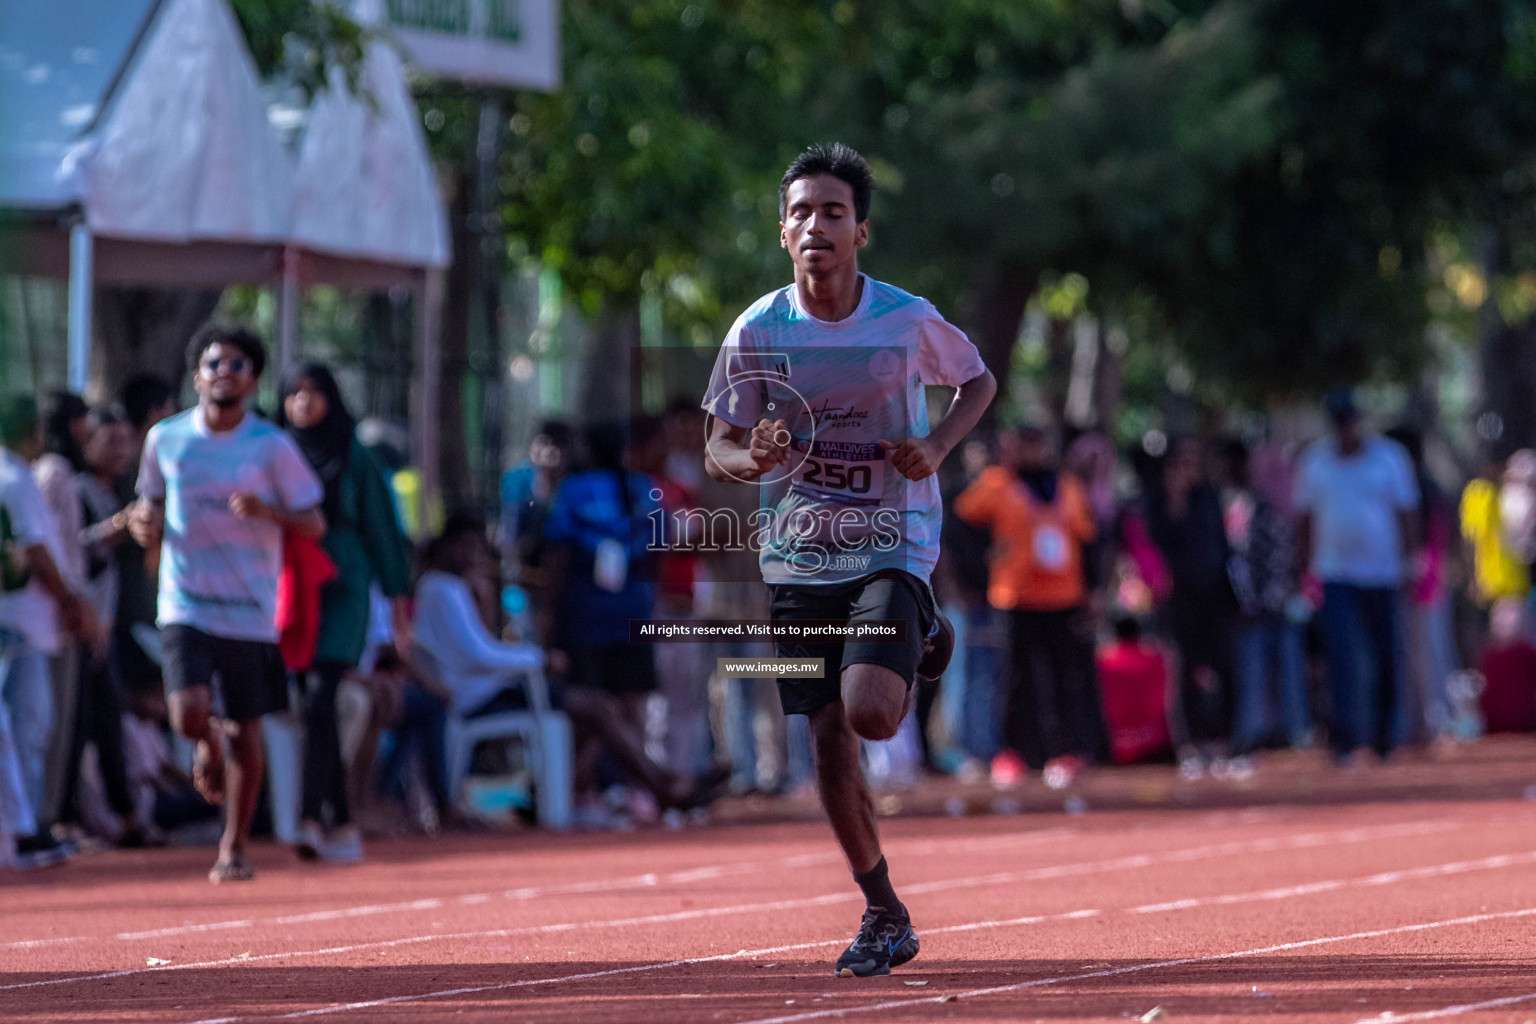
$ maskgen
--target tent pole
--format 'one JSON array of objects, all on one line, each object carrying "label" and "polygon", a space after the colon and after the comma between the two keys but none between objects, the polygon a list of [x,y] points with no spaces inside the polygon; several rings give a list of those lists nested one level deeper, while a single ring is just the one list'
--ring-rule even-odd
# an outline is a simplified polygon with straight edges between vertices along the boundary
[{"label": "tent pole", "polygon": [[417,304],[417,368],[412,396],[412,460],[420,471],[422,482],[420,516],[419,522],[425,524],[429,521],[428,512],[440,494],[438,416],[441,369],[439,334],[444,288],[444,272],[437,268],[426,268]]},{"label": "tent pole", "polygon": [[83,216],[70,225],[68,301],[68,370],[67,381],[69,390],[83,396],[88,382],[92,326],[91,322],[94,282],[93,235]]},{"label": "tent pole", "polygon": [[294,362],[299,310],[299,253],[296,247],[289,245],[283,248],[281,255],[281,277],[278,297],[278,346],[280,370],[285,371]]}]

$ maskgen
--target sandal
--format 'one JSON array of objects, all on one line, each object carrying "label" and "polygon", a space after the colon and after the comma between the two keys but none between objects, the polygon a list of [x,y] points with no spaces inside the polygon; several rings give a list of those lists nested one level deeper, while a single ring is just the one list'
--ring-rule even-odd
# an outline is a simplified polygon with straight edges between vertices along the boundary
[{"label": "sandal", "polygon": [[218,860],[208,874],[209,881],[216,884],[230,882],[250,881],[254,879],[256,873],[243,858],[238,856],[231,860]]},{"label": "sandal", "polygon": [[198,741],[195,748],[192,775],[193,784],[198,793],[208,802],[216,806],[222,805],[224,797],[225,774],[222,753],[216,758],[212,753],[212,744],[219,741],[215,738]]}]

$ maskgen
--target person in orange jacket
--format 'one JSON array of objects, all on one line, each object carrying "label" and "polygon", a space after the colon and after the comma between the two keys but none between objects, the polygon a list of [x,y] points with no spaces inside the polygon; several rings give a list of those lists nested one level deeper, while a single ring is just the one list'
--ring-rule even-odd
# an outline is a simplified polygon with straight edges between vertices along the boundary
[{"label": "person in orange jacket", "polygon": [[1033,425],[1006,432],[1001,439],[1001,464],[987,469],[954,501],[956,514],[975,525],[990,528],[994,542],[988,585],[988,603],[1008,616],[1011,652],[1004,730],[1006,743],[1031,769],[1045,769],[1047,784],[1059,789],[1069,784],[1096,748],[1101,722],[1094,680],[1082,646],[1090,641],[1084,611],[1086,596],[1082,547],[1095,538],[1095,526],[1083,486],[1074,476],[1057,470],[1054,448],[1046,431]]}]

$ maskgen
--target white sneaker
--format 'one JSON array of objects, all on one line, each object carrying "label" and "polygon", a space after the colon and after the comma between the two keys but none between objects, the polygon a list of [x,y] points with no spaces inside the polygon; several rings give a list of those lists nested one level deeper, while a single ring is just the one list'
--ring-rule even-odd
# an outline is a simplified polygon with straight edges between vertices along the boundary
[{"label": "white sneaker", "polygon": [[317,822],[305,821],[300,823],[296,833],[294,847],[300,859],[311,861],[320,859],[323,855],[322,850],[325,844],[321,829]]},{"label": "white sneaker", "polygon": [[349,826],[333,834],[320,848],[320,858],[327,861],[347,863],[355,863],[363,861],[363,845],[360,831],[355,827]]},{"label": "white sneaker", "polygon": [[[1229,758],[1223,762],[1219,761],[1212,765],[1212,776],[1230,781],[1241,782],[1251,780],[1256,774],[1255,762],[1250,756],[1242,755]],[[1221,775],[1216,772],[1219,765],[1222,769]]]}]

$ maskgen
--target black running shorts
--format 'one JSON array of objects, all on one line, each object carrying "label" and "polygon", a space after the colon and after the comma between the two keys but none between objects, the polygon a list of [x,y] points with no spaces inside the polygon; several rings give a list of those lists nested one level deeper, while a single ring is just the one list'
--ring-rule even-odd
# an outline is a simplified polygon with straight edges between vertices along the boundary
[{"label": "black running shorts", "polygon": [[287,674],[279,647],[274,643],[216,637],[186,624],[172,624],[161,629],[163,652],[163,675],[167,693],[197,687],[212,687],[216,675],[225,717],[235,721],[247,721],[288,708]]},{"label": "black running shorts", "polygon": [[907,622],[906,639],[901,642],[866,640],[775,641],[775,656],[782,658],[823,658],[826,671],[824,678],[779,678],[778,685],[784,714],[807,714],[841,699],[841,671],[853,664],[873,664],[893,670],[911,687],[923,652],[924,641],[936,620],[936,607],[930,587],[918,577],[901,570],[888,570],[841,583],[823,584],[782,584],[772,586],[771,618],[776,622],[799,619],[848,621],[903,620]]}]

